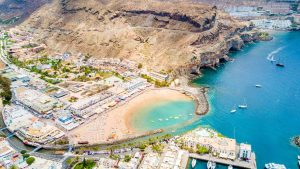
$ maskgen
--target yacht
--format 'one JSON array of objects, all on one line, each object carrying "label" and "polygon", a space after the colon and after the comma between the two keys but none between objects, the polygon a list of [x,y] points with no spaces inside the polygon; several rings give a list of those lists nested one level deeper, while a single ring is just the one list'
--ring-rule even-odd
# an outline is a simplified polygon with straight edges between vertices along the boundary
[{"label": "yacht", "polygon": [[238,107],[241,109],[246,109],[248,107],[246,103],[246,100],[244,98],[244,103],[239,105]]},{"label": "yacht", "polygon": [[212,161],[208,161],[207,165],[207,169],[215,169],[216,167],[216,163]]},{"label": "yacht", "polygon": [[216,167],[216,163],[214,162],[212,162],[212,166],[211,169],[215,169]]},{"label": "yacht", "polygon": [[257,88],[261,88],[263,86],[259,84],[256,84],[255,87]]},{"label": "yacht", "polygon": [[285,169],[287,168],[283,165],[282,164],[268,163],[269,164],[265,164],[265,169]]},{"label": "yacht", "polygon": [[192,168],[194,168],[197,162],[196,159],[193,159],[192,162]]},{"label": "yacht", "polygon": [[233,169],[232,165],[230,165],[229,164],[228,169]]},{"label": "yacht", "polygon": [[231,111],[229,112],[234,113],[237,111],[236,106],[235,104],[234,106],[231,110]]},{"label": "yacht", "polygon": [[207,163],[207,169],[211,169],[212,167],[212,163],[213,162],[209,161]]}]

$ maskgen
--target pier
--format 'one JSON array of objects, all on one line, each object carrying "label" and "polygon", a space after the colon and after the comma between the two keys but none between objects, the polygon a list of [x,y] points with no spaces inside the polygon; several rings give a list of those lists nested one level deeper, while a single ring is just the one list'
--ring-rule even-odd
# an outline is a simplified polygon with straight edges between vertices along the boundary
[{"label": "pier", "polygon": [[189,156],[191,158],[206,161],[213,161],[220,164],[231,165],[234,167],[244,168],[249,169],[257,169],[256,163],[255,160],[255,155],[253,152],[251,156],[253,158],[248,162],[239,160],[235,160],[235,161],[223,159],[206,154],[207,155],[201,155],[193,153],[190,153]]}]

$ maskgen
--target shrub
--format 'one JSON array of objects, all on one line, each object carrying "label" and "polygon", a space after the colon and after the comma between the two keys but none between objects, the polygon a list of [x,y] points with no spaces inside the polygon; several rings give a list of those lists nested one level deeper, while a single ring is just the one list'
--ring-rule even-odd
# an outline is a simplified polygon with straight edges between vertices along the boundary
[{"label": "shrub", "polygon": [[26,163],[29,165],[31,165],[35,160],[35,158],[33,157],[29,157],[26,159]]}]

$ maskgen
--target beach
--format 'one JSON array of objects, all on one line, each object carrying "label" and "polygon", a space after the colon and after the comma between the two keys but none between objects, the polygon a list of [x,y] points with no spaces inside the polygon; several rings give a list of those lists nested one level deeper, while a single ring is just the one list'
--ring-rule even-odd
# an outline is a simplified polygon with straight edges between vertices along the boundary
[{"label": "beach", "polygon": [[153,89],[144,92],[138,96],[132,99],[123,105],[114,109],[111,111],[101,114],[75,129],[69,132],[68,135],[71,142],[75,144],[79,141],[87,141],[91,144],[96,144],[107,143],[119,140],[124,140],[130,138],[137,137],[146,133],[140,132],[133,128],[131,124],[131,117],[139,110],[148,105],[181,100],[192,100],[192,98],[178,91],[169,89]]}]

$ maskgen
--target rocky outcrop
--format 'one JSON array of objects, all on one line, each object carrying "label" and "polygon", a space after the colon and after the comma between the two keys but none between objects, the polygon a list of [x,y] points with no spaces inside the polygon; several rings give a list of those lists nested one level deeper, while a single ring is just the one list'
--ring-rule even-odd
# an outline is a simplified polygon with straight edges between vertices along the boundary
[{"label": "rocky outcrop", "polygon": [[35,30],[35,35],[34,39],[38,42],[46,43],[49,48],[49,54],[68,51],[75,54],[80,53],[88,53],[97,58],[108,57],[126,58],[141,63],[147,68],[158,70],[172,70],[174,76],[179,76],[193,74],[199,74],[202,67],[213,67],[217,65],[221,62],[229,59],[227,55],[230,50],[238,50],[242,48],[245,42],[249,42],[257,39],[257,34],[248,23],[237,21],[232,18],[215,7],[193,2],[177,0],[169,1],[147,0],[130,0],[126,1],[120,0],[91,0],[87,1],[81,0],[54,0],[52,4],[47,5],[43,8],[33,14],[20,28],[27,30]]},{"label": "rocky outcrop", "polygon": [[300,136],[295,136],[292,140],[295,145],[299,147],[300,147]]}]

